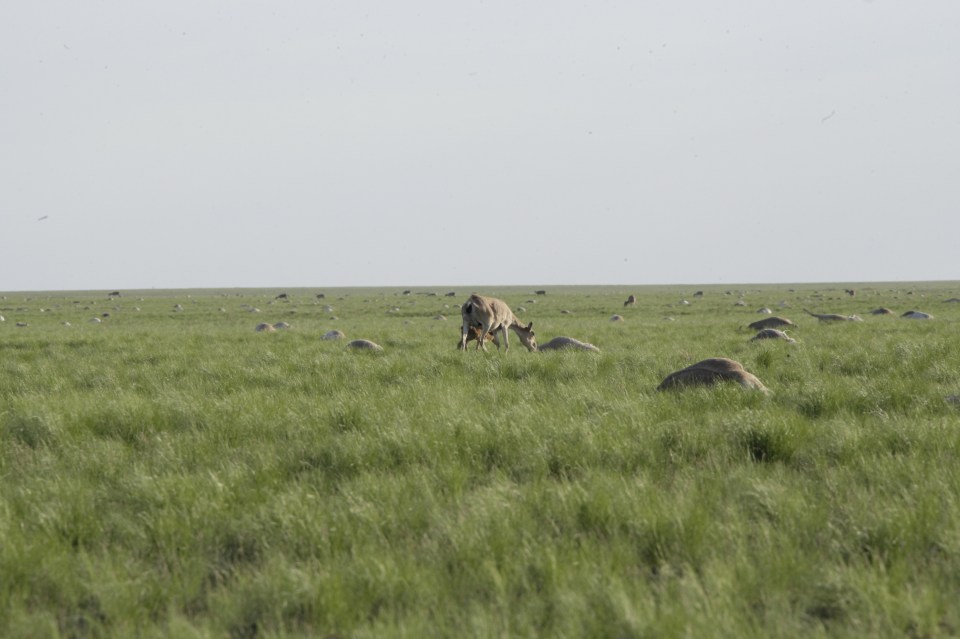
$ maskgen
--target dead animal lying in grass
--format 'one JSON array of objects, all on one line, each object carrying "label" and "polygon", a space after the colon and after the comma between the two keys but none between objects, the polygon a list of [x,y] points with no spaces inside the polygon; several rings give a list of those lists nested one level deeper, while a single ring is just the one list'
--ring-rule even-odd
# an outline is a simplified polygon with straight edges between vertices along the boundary
[{"label": "dead animal lying in grass", "polygon": [[796,340],[788,336],[785,332],[772,328],[765,328],[757,333],[750,341],[755,341],[765,339],[781,339],[794,344]]},{"label": "dead animal lying in grass", "polygon": [[561,350],[579,350],[597,352],[601,350],[591,344],[582,342],[574,338],[563,336],[559,336],[538,347],[538,351]]},{"label": "dead animal lying in grass", "polygon": [[330,341],[331,340],[337,340],[344,339],[346,336],[342,331],[334,329],[329,331],[322,336],[321,339]]},{"label": "dead animal lying in grass", "polygon": [[817,317],[820,321],[824,321],[828,322],[833,321],[863,321],[858,315],[851,315],[849,316],[837,314],[817,314],[805,309],[802,310],[812,316]]},{"label": "dead animal lying in grass", "polygon": [[871,312],[872,315],[894,315],[895,313],[891,309],[884,307],[880,307],[873,310]]},{"label": "dead animal lying in grass", "polygon": [[711,358],[699,362],[671,374],[664,379],[656,390],[662,390],[694,385],[712,385],[722,381],[735,381],[745,388],[761,390],[767,393],[767,389],[758,378],[746,371],[740,363],[726,358]]},{"label": "dead animal lying in grass", "polygon": [[933,319],[933,316],[927,313],[922,312],[918,311],[908,311],[901,315],[902,318],[911,319]]},{"label": "dead animal lying in grass", "polygon": [[766,318],[750,323],[747,327],[756,330],[760,330],[770,328],[776,328],[782,326],[796,326],[791,320],[776,316]]},{"label": "dead animal lying in grass", "polygon": [[268,323],[259,323],[255,328],[255,332],[275,332],[276,330],[274,326]]},{"label": "dead animal lying in grass", "polygon": [[363,339],[357,339],[348,343],[347,347],[360,350],[382,351],[383,349],[381,346],[369,340]]}]

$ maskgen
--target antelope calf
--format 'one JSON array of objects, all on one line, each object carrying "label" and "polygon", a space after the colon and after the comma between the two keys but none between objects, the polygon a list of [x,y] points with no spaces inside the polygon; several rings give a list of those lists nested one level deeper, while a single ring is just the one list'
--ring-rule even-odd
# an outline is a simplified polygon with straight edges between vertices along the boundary
[{"label": "antelope calf", "polygon": [[[480,339],[480,327],[475,325],[469,327],[466,343],[472,341],[476,341]],[[487,332],[484,337],[485,341],[492,341],[499,351],[500,345],[499,340],[496,334]],[[465,348],[465,345],[462,341],[458,340],[457,347],[461,350]]]}]

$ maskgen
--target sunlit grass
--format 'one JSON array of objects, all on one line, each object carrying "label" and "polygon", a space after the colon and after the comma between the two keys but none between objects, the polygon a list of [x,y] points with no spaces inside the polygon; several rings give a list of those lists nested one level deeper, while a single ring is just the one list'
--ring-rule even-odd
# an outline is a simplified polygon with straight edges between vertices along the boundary
[{"label": "sunlit grass", "polygon": [[[902,289],[858,286],[858,299],[830,287],[707,288],[702,299],[682,289],[559,288],[539,297],[524,289],[493,290],[535,323],[540,341],[564,334],[595,344],[602,352],[526,353],[515,340],[509,354],[457,352],[458,298],[392,291],[291,291],[288,302],[267,291],[159,292],[107,300],[93,294],[7,295],[0,309],[0,470],[0,636],[787,636],[806,635],[941,636],[960,632],[960,614],[953,601],[960,578],[960,409],[944,398],[960,393],[960,309],[941,303],[958,289],[930,284]],[[666,374],[706,357],[738,359],[772,390],[768,396],[734,386],[661,393],[653,390]],[[794,320],[796,344],[747,341],[761,305]],[[333,328],[381,343],[383,353],[353,352],[318,337]],[[879,305],[934,312],[930,323],[868,316]],[[802,308],[864,316],[863,323],[823,324],[797,311]],[[284,321],[292,330],[255,334],[256,323]],[[636,308],[621,306],[628,293],[639,295]]]}]

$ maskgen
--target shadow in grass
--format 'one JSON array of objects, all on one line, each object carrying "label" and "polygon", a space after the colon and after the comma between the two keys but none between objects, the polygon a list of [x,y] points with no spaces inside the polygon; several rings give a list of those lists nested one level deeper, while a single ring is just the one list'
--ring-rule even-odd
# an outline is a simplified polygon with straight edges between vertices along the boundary
[{"label": "shadow in grass", "polygon": [[801,392],[795,401],[795,408],[798,413],[803,416],[810,419],[821,419],[834,416],[838,413],[843,404],[843,400],[831,395],[823,389],[816,389],[805,392]]},{"label": "shadow in grass", "polygon": [[825,623],[841,621],[847,618],[852,598],[845,588],[830,584],[821,584],[815,587],[805,607],[805,613]]},{"label": "shadow in grass", "polygon": [[87,431],[102,439],[121,441],[134,449],[142,449],[152,435],[162,432],[176,434],[192,431],[198,431],[206,429],[206,419],[201,413],[174,406],[153,406],[136,403],[121,403],[102,406],[81,415],[80,421]]},{"label": "shadow in grass", "polygon": [[3,440],[11,440],[16,441],[32,449],[36,449],[40,447],[50,445],[54,439],[54,435],[49,425],[41,417],[20,415],[15,413],[8,416],[0,427],[0,434]]},{"label": "shadow in grass", "polygon": [[789,444],[784,433],[775,431],[763,426],[751,426],[740,430],[734,435],[734,445],[747,451],[752,461],[759,463],[789,462],[792,458],[795,451]]},{"label": "shadow in grass", "polygon": [[362,431],[370,422],[367,411],[357,404],[344,404],[331,408],[327,417],[327,422],[334,432],[343,433],[355,431]]},{"label": "shadow in grass", "polygon": [[57,620],[60,633],[63,637],[77,638],[103,636],[103,631],[108,621],[107,615],[103,612],[99,599],[93,595],[84,596],[74,605],[61,612]]}]

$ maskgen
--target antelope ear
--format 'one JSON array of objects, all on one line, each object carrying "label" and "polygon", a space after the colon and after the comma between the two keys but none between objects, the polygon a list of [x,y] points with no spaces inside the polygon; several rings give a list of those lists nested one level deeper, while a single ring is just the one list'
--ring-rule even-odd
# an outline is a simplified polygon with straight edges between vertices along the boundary
[{"label": "antelope ear", "polygon": [[526,330],[532,330],[533,324],[532,320],[528,325],[527,324]]}]

